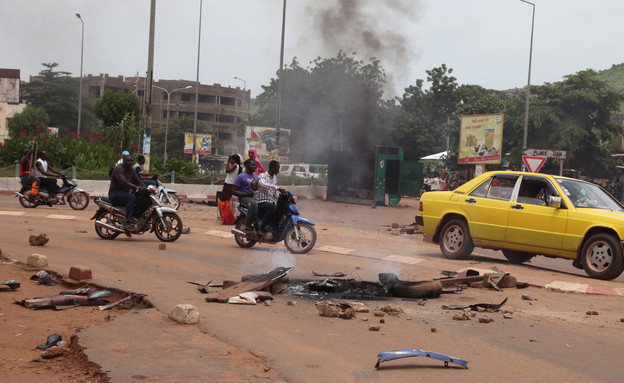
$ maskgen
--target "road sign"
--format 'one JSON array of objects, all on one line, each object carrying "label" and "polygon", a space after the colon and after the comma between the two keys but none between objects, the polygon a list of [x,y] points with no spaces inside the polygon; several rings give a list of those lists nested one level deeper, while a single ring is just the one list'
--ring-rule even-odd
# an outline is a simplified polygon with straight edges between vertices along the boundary
[{"label": "road sign", "polygon": [[533,149],[526,149],[523,154],[527,156],[555,158],[564,159],[566,158],[567,152],[563,150],[555,150]]},{"label": "road sign", "polygon": [[522,156],[522,158],[529,172],[538,173],[541,168],[544,164],[547,158],[548,157],[534,156]]}]

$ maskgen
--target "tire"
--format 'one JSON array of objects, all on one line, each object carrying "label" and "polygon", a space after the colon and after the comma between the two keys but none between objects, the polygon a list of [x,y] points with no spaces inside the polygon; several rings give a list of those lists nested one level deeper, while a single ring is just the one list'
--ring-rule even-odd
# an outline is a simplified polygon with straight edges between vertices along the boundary
[{"label": "tire", "polygon": [[508,261],[513,264],[519,264],[527,262],[535,256],[536,254],[524,252],[509,250],[502,250],[503,254]]},{"label": "tire", "polygon": [[[287,232],[284,241],[286,247],[291,253],[298,254],[304,254],[311,250],[315,244],[317,237],[317,235],[313,225],[306,223],[299,223],[298,225],[290,227]],[[301,234],[301,236],[298,240],[297,236],[297,228]]]},{"label": "tire", "polygon": [[[238,235],[235,234],[235,240],[238,245],[242,248],[250,248],[254,246],[257,242],[252,240],[250,240],[245,237]],[[240,215],[235,222],[235,228],[239,230],[244,231],[246,218],[244,215]]]},{"label": "tire", "polygon": [[178,194],[171,193],[169,194],[163,194],[161,200],[163,206],[172,208],[173,209],[178,210],[181,204],[180,198],[176,195]]},{"label": "tire", "polygon": [[[107,240],[111,240],[117,238],[121,232],[111,230],[95,225],[95,230],[97,235],[101,238]],[[106,211],[96,215],[95,219],[111,225],[122,224],[112,213]]]},{"label": "tire", "polygon": [[602,233],[591,236],[586,242],[582,249],[581,259],[585,272],[592,278],[606,280],[611,280],[617,278],[624,270],[624,262],[622,248],[617,238],[610,234]]},{"label": "tire", "polygon": [[160,240],[164,242],[172,242],[178,239],[182,233],[183,227],[182,220],[177,214],[173,213],[165,212],[163,215],[162,219],[155,217],[153,222],[154,226],[154,230],[156,237]]},{"label": "tire", "polygon": [[21,197],[20,195],[19,200],[20,204],[25,208],[36,208],[38,205],[38,203],[32,201],[27,197]]},{"label": "tire", "polygon": [[446,223],[442,230],[440,237],[440,248],[444,257],[451,259],[467,259],[475,248],[466,222],[459,219],[453,219]]},{"label": "tire", "polygon": [[71,208],[75,210],[84,210],[89,204],[89,197],[88,193],[81,191],[73,193],[69,193],[66,197],[68,203]]}]

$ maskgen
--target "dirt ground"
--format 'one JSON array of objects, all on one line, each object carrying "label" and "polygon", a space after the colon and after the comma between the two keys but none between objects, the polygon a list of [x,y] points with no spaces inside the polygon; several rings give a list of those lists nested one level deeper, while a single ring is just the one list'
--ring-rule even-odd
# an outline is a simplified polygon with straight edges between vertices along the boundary
[{"label": "dirt ground", "polygon": [[[372,325],[382,326],[383,343],[397,343],[406,338],[405,321],[422,326],[421,339],[424,350],[434,337],[437,345],[442,345],[447,333],[442,323],[464,323],[468,326],[499,326],[502,322],[512,334],[510,342],[526,341],[530,345],[544,343],[554,335],[536,332],[539,327],[548,323],[544,328],[568,330],[587,334],[620,333],[624,325],[624,309],[620,303],[621,297],[565,294],[530,287],[526,289],[507,289],[504,296],[510,298],[504,312],[482,313],[465,322],[454,322],[453,317],[460,313],[440,310],[440,304],[492,302],[500,302],[502,294],[490,289],[469,288],[460,295],[447,295],[421,306],[412,301],[392,300],[391,304],[402,307],[406,310],[400,319],[386,317],[383,324],[372,312],[377,307],[386,306],[388,302],[367,302],[372,313],[358,316],[355,320],[347,321],[315,315],[314,301],[278,295],[272,306],[259,305],[247,310],[236,310],[250,322],[267,316],[267,321],[283,321],[284,326],[296,321],[298,328],[316,328],[320,333],[330,322],[333,329],[351,340],[370,333],[367,329]],[[132,304],[105,311],[99,311],[96,306],[75,308],[59,311],[50,309],[32,310],[13,303],[22,299],[55,294],[75,286],[63,286],[47,287],[29,279],[36,271],[24,269],[23,265],[10,262],[11,254],[5,254],[0,260],[0,282],[13,279],[21,282],[21,287],[13,291],[0,286],[0,326],[3,336],[0,340],[0,374],[5,380],[28,383],[41,382],[109,382],[108,378],[98,365],[90,362],[72,337],[82,329],[103,324],[128,311]],[[353,214],[347,217],[336,215],[320,216],[327,208],[310,203],[305,211],[333,231],[347,230],[353,227],[395,235],[388,226],[395,221],[401,226],[412,223],[414,214],[413,201],[407,201],[394,211],[392,221],[367,220],[366,214],[371,210],[353,209]],[[215,222],[214,210],[185,204],[180,211],[189,227],[200,226],[207,221]],[[557,380],[555,374],[561,374],[561,381],[587,381],[585,377],[561,366],[551,371],[548,364],[533,365],[535,375],[547,380]],[[65,342],[62,355],[47,360],[42,357],[43,351],[36,349],[52,333],[59,333]],[[273,363],[245,350],[244,357],[237,359],[237,365],[250,369],[260,368]],[[495,350],[479,352],[479,359],[490,358],[492,363],[510,363]],[[596,351],[562,338],[564,352]],[[253,376],[275,382],[277,370],[267,369]],[[478,324],[481,317],[494,319],[495,324]],[[228,326],[225,322],[221,331],[224,340],[228,340]],[[521,323],[532,323],[529,331],[516,328]],[[113,302],[123,297],[119,291],[108,300]],[[385,371],[393,372],[392,364],[387,364]],[[452,349],[450,343],[438,351]],[[222,358],[233,358],[233,355],[216,355]],[[287,304],[292,300],[298,301],[294,307]],[[588,311],[595,311],[600,315],[588,315]],[[523,299],[521,295],[528,295],[532,300]],[[469,355],[474,363],[478,356]],[[314,368],[314,363],[310,362],[308,368]]]}]

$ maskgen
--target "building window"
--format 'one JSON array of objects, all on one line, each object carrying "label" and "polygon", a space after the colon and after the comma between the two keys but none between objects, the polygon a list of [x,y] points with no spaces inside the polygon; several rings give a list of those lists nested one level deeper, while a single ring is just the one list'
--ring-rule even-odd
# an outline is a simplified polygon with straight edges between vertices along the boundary
[{"label": "building window", "polygon": [[220,104],[225,105],[235,106],[235,99],[230,97],[226,97],[222,96],[221,98],[220,96]]},{"label": "building window", "polygon": [[199,97],[198,99],[200,103],[209,103],[213,104],[216,103],[216,96],[210,95],[199,95]]},{"label": "building window", "polygon": [[235,121],[235,117],[230,115],[226,115],[220,114],[218,115],[217,116],[217,122],[232,123],[236,122]]},{"label": "building window", "polygon": [[189,102],[194,101],[194,94],[186,93],[182,93],[181,96],[181,101],[185,102]]}]

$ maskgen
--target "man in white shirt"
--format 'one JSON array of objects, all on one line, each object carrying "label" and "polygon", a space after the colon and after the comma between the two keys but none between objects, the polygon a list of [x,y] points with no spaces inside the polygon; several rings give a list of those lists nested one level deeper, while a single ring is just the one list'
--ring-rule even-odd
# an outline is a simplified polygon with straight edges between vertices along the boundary
[{"label": "man in white shirt", "polygon": [[40,187],[46,189],[50,193],[50,197],[54,196],[59,187],[56,181],[56,178],[49,178],[56,176],[60,177],[64,175],[63,174],[54,169],[52,166],[48,165],[47,158],[48,160],[48,153],[45,151],[41,151],[35,165],[33,176],[39,178],[41,183]]},{"label": "man in white shirt", "polygon": [[258,176],[258,194],[256,198],[258,203],[259,216],[263,216],[263,222],[261,230],[265,228],[267,224],[273,223],[274,217],[273,216],[277,208],[276,203],[280,193],[284,193],[286,189],[280,188],[277,184],[277,175],[280,169],[279,161],[273,160],[269,164],[269,171],[262,173]]}]

